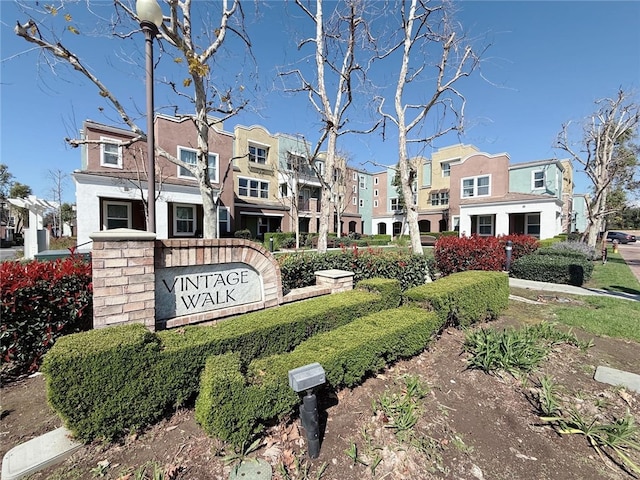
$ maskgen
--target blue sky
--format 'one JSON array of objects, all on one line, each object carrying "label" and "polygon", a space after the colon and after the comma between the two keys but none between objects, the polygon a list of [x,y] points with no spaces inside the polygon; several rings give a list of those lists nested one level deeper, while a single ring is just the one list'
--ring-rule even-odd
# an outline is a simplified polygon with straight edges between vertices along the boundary
[{"label": "blue sky", "polygon": [[[436,146],[444,146],[460,141],[473,144],[486,153],[509,152],[512,163],[566,157],[552,146],[564,122],[581,119],[595,110],[595,99],[614,96],[620,86],[640,95],[640,2],[550,1],[457,1],[459,22],[478,45],[491,44],[482,61],[481,73],[458,84],[467,99],[467,128],[462,138],[442,138]],[[0,3],[1,33],[0,76],[1,158],[18,181],[30,185],[36,195],[50,199],[51,182],[46,177],[49,169],[70,173],[80,167],[80,150],[67,147],[63,138],[76,135],[85,118],[111,124],[117,119],[98,110],[105,104],[93,86],[67,68],[54,76],[30,45],[13,33],[14,22],[26,19],[9,0]],[[294,40],[309,25],[292,5],[270,0],[262,10],[258,21],[247,24],[257,62],[255,66],[244,56],[225,55],[215,66],[220,75],[235,75],[238,64],[245,65],[242,76],[236,81],[250,86],[252,77],[257,78],[257,91],[252,87],[245,90],[255,108],[224,124],[231,132],[235,124],[261,124],[272,132],[301,133],[313,141],[317,138],[318,120],[305,98],[283,93],[276,70],[298,58]],[[117,40],[96,34],[101,25],[86,13],[85,2],[79,2],[70,10],[83,35],[64,34],[61,40],[73,50],[78,48],[81,58],[90,55],[90,63],[100,77],[124,102],[144,111],[144,71],[138,65],[121,61],[130,55],[140,60],[143,44],[141,33],[128,40]],[[342,137],[339,148],[349,153],[356,168],[379,170],[371,164],[394,165],[397,160],[397,142],[391,129],[387,129],[388,138],[383,142],[380,134]],[[156,107],[168,104],[173,99],[156,86]],[[166,66],[173,63],[164,55],[155,78],[169,73]],[[68,179],[64,197],[67,202],[74,202],[73,181]],[[577,192],[587,192],[588,185],[583,175],[577,174]],[[111,2],[101,2],[95,10],[104,15],[109,15]],[[380,72],[373,82],[386,82]],[[426,148],[423,153],[428,157],[432,151]],[[141,113],[139,125],[146,125]],[[247,10],[253,12],[252,1]]]}]

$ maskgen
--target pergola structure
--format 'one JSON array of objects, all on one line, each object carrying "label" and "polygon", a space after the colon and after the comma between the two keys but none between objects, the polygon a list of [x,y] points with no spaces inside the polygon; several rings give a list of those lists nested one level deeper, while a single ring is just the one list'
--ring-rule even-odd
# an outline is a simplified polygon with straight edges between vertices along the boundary
[{"label": "pergola structure", "polygon": [[9,203],[19,208],[26,208],[29,212],[29,227],[24,229],[24,259],[33,259],[38,252],[48,249],[48,232],[43,225],[43,218],[47,211],[59,209],[59,203],[40,199],[33,195],[24,198],[12,198],[8,199]]}]

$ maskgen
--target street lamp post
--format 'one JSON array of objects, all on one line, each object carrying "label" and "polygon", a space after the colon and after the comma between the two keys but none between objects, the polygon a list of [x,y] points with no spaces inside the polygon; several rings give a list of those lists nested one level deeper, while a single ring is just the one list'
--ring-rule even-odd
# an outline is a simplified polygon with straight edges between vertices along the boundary
[{"label": "street lamp post", "polygon": [[154,82],[153,59],[153,39],[158,34],[163,18],[161,9],[156,0],[136,0],[136,12],[140,21],[140,25],[145,35],[146,53],[146,93],[147,115],[147,169],[148,191],[147,205],[148,211],[148,218],[147,231],[156,233],[155,184],[155,146],[154,123]]}]

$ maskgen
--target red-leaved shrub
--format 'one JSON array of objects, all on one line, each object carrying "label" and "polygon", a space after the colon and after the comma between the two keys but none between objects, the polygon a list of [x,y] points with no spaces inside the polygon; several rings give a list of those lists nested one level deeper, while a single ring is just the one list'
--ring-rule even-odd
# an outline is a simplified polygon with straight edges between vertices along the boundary
[{"label": "red-leaved shrub", "polygon": [[512,262],[523,255],[534,252],[538,247],[538,242],[536,238],[525,235],[508,235],[497,237],[488,237],[473,235],[469,237],[440,237],[434,247],[434,256],[437,268],[443,276],[449,275],[456,272],[472,270],[502,271],[506,265],[506,244],[507,240],[512,240]]},{"label": "red-leaved shrub", "polygon": [[70,333],[90,329],[92,324],[92,284],[91,263],[79,257],[72,256],[62,260],[50,261],[12,262],[4,262],[0,264],[0,312],[2,319],[0,326],[0,354],[3,376],[15,376],[37,370],[40,364],[42,355],[50,348],[58,337]]}]

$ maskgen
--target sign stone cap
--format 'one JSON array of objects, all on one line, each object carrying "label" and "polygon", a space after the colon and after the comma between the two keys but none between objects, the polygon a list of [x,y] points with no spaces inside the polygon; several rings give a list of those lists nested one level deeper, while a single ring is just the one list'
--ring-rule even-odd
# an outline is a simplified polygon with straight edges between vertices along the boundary
[{"label": "sign stone cap", "polygon": [[296,368],[288,372],[289,384],[294,391],[299,392],[313,388],[326,382],[325,372],[321,365],[317,362]]},{"label": "sign stone cap", "polygon": [[125,228],[118,228],[91,233],[90,238],[94,241],[151,241],[156,239],[157,233]]}]

